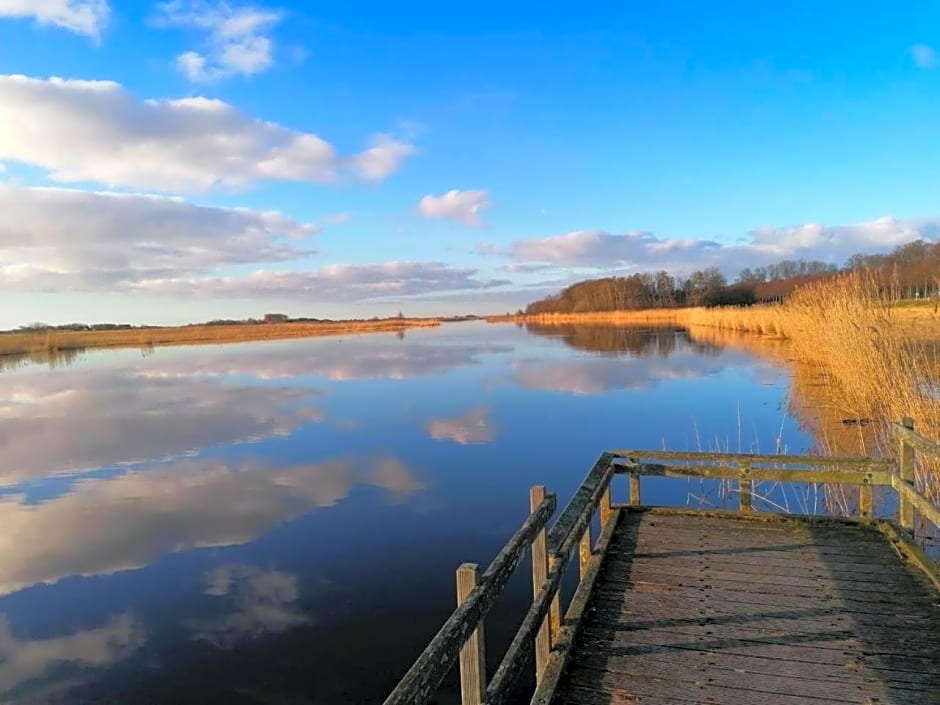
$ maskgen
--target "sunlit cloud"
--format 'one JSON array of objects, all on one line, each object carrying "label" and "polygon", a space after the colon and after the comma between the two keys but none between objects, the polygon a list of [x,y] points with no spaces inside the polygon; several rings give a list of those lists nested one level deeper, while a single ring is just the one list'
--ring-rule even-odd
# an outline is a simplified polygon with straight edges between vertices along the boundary
[{"label": "sunlit cloud", "polygon": [[172,28],[197,29],[205,34],[204,48],[199,51],[187,50],[176,57],[176,66],[191,82],[206,83],[237,75],[250,76],[268,70],[274,63],[274,42],[271,32],[284,18],[284,12],[250,5],[234,6],[226,2],[211,2],[207,0],[172,0],[157,4],[157,14],[153,22],[158,26]]},{"label": "sunlit cloud", "polygon": [[715,265],[734,274],[743,267],[767,264],[785,259],[806,258],[841,264],[851,255],[858,252],[884,251],[916,239],[934,240],[940,235],[940,218],[904,219],[885,217],[871,221],[841,226],[828,226],[814,223],[785,227],[761,227],[749,233],[745,243],[732,245],[701,239],[664,239],[651,232],[639,231],[616,234],[598,230],[571,232],[563,235],[517,241],[505,249],[494,248],[480,253],[507,256],[519,264],[548,265],[612,270],[641,271],[664,269],[680,273]]},{"label": "sunlit cloud", "polygon": [[481,213],[490,206],[488,199],[488,192],[484,190],[471,190],[467,191],[451,190],[439,196],[431,195],[424,196],[418,204],[417,211],[421,216],[430,217],[448,218],[470,226],[482,226]]},{"label": "sunlit cloud", "polygon": [[316,134],[293,130],[278,124],[251,117],[224,101],[195,96],[176,99],[140,99],[116,82],[33,78],[20,75],[0,75],[0,159],[37,167],[57,182],[94,182],[110,188],[120,187],[177,193],[207,191],[216,187],[243,188],[262,181],[335,182],[345,171],[366,180],[381,181],[399,168],[405,158],[414,152],[413,146],[386,135],[375,135],[362,153],[340,156],[332,145]]},{"label": "sunlit cloud", "polygon": [[100,40],[101,33],[108,23],[111,11],[108,0],[0,0],[0,18],[21,19],[32,19],[40,25],[51,25],[80,35],[84,35],[96,41]]}]

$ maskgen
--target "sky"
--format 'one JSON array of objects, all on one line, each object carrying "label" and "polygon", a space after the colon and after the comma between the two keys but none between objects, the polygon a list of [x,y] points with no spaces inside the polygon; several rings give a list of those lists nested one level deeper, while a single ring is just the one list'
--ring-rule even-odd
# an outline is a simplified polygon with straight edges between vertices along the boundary
[{"label": "sky", "polygon": [[940,2],[725,2],[509,3],[480,0],[471,7],[445,3],[270,0],[0,0],[0,329],[36,322],[108,321],[167,324],[272,313],[331,318],[506,312],[580,279],[665,269],[679,275],[714,264],[733,277],[740,269],[800,256],[840,264],[853,252],[880,252],[914,239],[940,236]]}]

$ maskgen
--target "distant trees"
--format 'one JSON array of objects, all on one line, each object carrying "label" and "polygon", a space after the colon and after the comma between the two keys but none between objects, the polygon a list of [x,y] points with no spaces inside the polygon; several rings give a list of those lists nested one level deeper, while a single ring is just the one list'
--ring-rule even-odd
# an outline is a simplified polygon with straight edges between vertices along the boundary
[{"label": "distant trees", "polygon": [[802,259],[784,260],[775,264],[742,269],[734,282],[730,284],[719,268],[710,267],[693,272],[686,278],[678,278],[665,271],[582,281],[567,287],[557,294],[527,305],[525,314],[556,313],[572,313],[686,306],[746,306],[761,302],[782,301],[800,286],[836,275],[841,271],[868,270],[880,281],[883,288],[898,298],[940,296],[940,242],[934,243],[919,240],[904,244],[887,254],[855,254],[848,258],[843,268],[823,261]]}]

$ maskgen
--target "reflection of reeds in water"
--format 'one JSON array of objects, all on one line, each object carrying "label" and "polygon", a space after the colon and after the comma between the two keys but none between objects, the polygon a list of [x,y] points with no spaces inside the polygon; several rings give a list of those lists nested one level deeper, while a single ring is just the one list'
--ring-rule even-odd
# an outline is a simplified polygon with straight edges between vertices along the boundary
[{"label": "reflection of reeds in water", "polygon": [[647,357],[651,356],[668,357],[680,347],[687,347],[702,355],[714,355],[720,352],[718,348],[692,339],[685,328],[675,326],[659,325],[654,326],[631,323],[618,325],[602,324],[575,324],[571,323],[551,324],[528,322],[525,325],[527,331],[537,335],[557,338],[576,349],[604,354],[619,355],[626,353],[639,357]]},{"label": "reflection of reeds in water", "polygon": [[33,364],[46,365],[51,369],[70,366],[84,353],[84,349],[80,348],[62,349],[41,349],[13,354],[0,355],[0,372],[14,370],[26,365]]}]

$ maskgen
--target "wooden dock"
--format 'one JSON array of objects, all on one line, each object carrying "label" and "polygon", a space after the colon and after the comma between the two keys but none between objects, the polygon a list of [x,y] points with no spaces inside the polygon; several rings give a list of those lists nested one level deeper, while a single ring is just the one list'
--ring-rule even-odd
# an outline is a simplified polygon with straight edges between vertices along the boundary
[{"label": "wooden dock", "polygon": [[[548,528],[557,500],[540,486],[532,489],[528,519],[481,576],[476,565],[465,564],[457,571],[457,608],[386,701],[385,705],[430,704],[448,672],[459,663],[462,705],[519,702],[517,683],[533,656],[536,684],[533,705],[764,705],[922,705],[940,705],[940,571],[912,537],[915,525],[940,526],[940,510],[914,488],[915,451],[940,454],[940,447],[916,434],[907,419],[896,427],[900,448],[898,463],[867,458],[621,451],[603,453],[559,518]],[[826,517],[756,512],[753,501],[761,480],[851,487],[857,498],[857,517]],[[495,669],[487,669],[484,618],[526,552],[531,552],[534,600],[505,655]],[[642,506],[641,476],[722,478],[733,483],[739,498],[738,511],[713,511]],[[568,565],[578,563],[579,583],[563,614],[559,588]],[[875,515],[875,498],[895,493],[897,519]],[[628,477],[628,503],[612,502],[611,481],[620,474]],[[595,542],[590,529],[596,513],[601,530]]]}]

